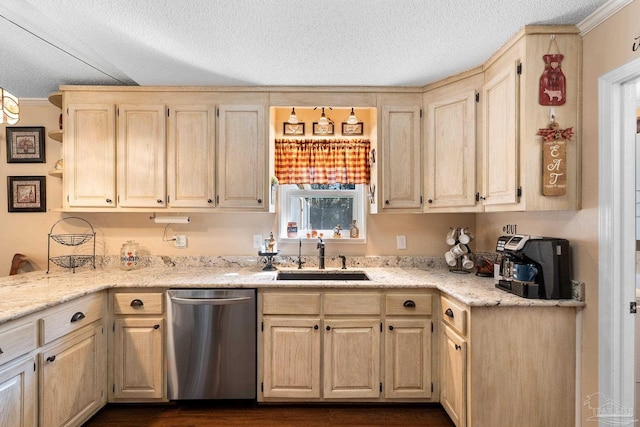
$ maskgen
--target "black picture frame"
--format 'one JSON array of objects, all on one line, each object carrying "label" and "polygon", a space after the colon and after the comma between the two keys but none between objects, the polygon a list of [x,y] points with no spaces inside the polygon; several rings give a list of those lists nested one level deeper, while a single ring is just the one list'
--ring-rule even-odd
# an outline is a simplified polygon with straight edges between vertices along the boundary
[{"label": "black picture frame", "polygon": [[287,122],[283,122],[283,134],[286,135],[297,135],[301,136],[305,135],[305,124],[304,122],[293,124]]},{"label": "black picture frame", "polygon": [[342,122],[342,135],[363,135],[363,122],[359,122],[355,124],[351,124],[344,122]]},{"label": "black picture frame", "polygon": [[8,207],[8,212],[46,212],[46,176],[7,176],[7,183]]},{"label": "black picture frame", "polygon": [[321,125],[317,122],[313,122],[313,135],[334,135],[334,124],[332,123],[327,124],[329,125]]},{"label": "black picture frame", "polygon": [[45,127],[6,127],[7,158],[7,163],[46,163],[45,148]]}]

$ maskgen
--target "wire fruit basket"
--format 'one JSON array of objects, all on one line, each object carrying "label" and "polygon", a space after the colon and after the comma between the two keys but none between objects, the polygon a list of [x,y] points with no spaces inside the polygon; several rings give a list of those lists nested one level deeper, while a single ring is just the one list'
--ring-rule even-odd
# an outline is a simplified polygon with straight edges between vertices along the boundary
[{"label": "wire fruit basket", "polygon": [[[95,231],[92,225],[87,221],[78,217],[68,217],[57,221],[51,228],[48,241],[48,263],[47,274],[49,273],[51,262],[60,267],[70,269],[75,273],[76,268],[91,263],[95,270]],[[85,244],[91,240],[93,240],[93,248],[91,254],[71,254],[51,257],[51,240],[62,245],[76,247]],[[91,231],[88,233],[54,233],[54,229],[62,222],[67,222],[74,220],[80,221],[86,224]]]}]

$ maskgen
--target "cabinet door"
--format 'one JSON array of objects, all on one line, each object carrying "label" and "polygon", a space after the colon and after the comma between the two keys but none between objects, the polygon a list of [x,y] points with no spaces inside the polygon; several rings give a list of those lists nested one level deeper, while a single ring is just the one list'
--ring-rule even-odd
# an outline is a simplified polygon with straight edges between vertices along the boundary
[{"label": "cabinet door", "polygon": [[418,211],[421,207],[421,184],[422,180],[421,167],[421,161],[420,106],[405,106],[399,107],[383,106],[382,113],[382,152],[379,157],[382,167],[382,186],[381,191],[382,211],[392,211],[396,209]]},{"label": "cabinet door", "polygon": [[103,356],[106,352],[105,339],[101,325],[87,327],[82,333],[63,341],[40,354],[40,426],[56,426],[79,425],[103,406],[106,401],[106,360]]},{"label": "cabinet door", "polygon": [[113,399],[161,399],[165,397],[164,376],[163,318],[120,318],[115,320],[114,345],[114,376]]},{"label": "cabinet door", "polygon": [[66,201],[69,207],[116,207],[116,143],[115,104],[69,104],[67,111],[67,119],[65,123],[64,150],[64,159],[65,165],[63,177],[65,183]]},{"label": "cabinet door", "polygon": [[467,353],[466,341],[459,336],[449,328],[443,324],[444,329],[442,351],[442,358],[440,367],[441,379],[440,402],[457,427],[462,427],[466,426],[467,392],[466,363]]},{"label": "cabinet door", "polygon": [[265,127],[265,108],[261,105],[224,105],[219,107],[218,132],[218,166],[217,183],[218,193],[217,201],[220,208],[240,208],[254,210],[265,210],[269,207],[266,197],[267,170],[268,158]]},{"label": "cabinet door", "polygon": [[323,362],[324,378],[323,397],[328,398],[377,398],[380,394],[380,346],[381,324],[379,320],[341,320],[325,320],[324,343],[324,358]]},{"label": "cabinet door", "polygon": [[426,186],[427,203],[425,208],[474,207],[476,203],[476,112],[475,91],[468,91],[452,97],[428,104],[428,117],[426,147],[426,173],[427,177]]},{"label": "cabinet door", "polygon": [[30,356],[21,360],[3,365],[0,369],[0,409],[0,426],[7,427],[12,427],[17,426],[24,427],[37,426],[37,408],[36,404],[37,400],[37,381],[34,357]]},{"label": "cabinet door", "polygon": [[264,362],[263,393],[264,397],[301,398],[311,399],[320,397],[320,340],[321,334],[319,329],[320,319],[287,319],[264,317]]},{"label": "cabinet door", "polygon": [[166,152],[165,129],[165,107],[161,105],[125,105],[118,106],[118,141],[117,145],[118,181],[118,204],[122,207],[149,207],[153,208],[166,206]]},{"label": "cabinet door", "polygon": [[484,161],[483,174],[483,195],[485,205],[504,204],[512,204],[518,202],[517,190],[519,169],[518,164],[517,108],[518,104],[518,76],[515,64],[498,74],[483,86],[482,92],[484,133],[483,144]]},{"label": "cabinet door", "polygon": [[424,319],[399,319],[395,320],[387,319],[385,325],[385,398],[427,398],[431,396],[432,377],[431,372],[431,321]]},{"label": "cabinet door", "polygon": [[183,105],[169,107],[168,136],[167,173],[168,189],[168,202],[171,207],[213,207],[215,196],[215,107],[204,105]]}]

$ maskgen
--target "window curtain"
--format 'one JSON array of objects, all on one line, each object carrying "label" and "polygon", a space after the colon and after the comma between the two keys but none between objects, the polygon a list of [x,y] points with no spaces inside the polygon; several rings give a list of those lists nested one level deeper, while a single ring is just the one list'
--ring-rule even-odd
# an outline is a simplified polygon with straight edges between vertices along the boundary
[{"label": "window curtain", "polygon": [[369,161],[370,141],[365,139],[326,139],[322,140],[310,139],[275,139],[275,174],[280,184],[368,184],[370,180],[370,165]]}]

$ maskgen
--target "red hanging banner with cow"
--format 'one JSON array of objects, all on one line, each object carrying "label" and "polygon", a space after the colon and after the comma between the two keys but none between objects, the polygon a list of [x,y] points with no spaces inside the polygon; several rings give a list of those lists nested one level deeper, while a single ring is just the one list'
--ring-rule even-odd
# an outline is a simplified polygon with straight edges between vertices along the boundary
[{"label": "red hanging banner with cow", "polygon": [[[539,104],[545,106],[555,106],[564,105],[566,100],[566,80],[561,68],[561,63],[564,57],[559,51],[555,36],[551,36],[551,40],[547,54],[543,55],[543,59],[545,63],[545,68],[540,78],[539,91]],[[554,42],[559,53],[553,54],[549,53]]]}]

